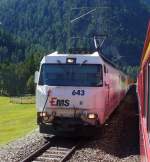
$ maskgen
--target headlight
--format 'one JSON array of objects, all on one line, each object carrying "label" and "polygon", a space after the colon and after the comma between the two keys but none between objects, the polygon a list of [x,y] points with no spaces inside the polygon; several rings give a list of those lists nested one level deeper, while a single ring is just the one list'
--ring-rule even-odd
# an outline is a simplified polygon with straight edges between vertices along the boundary
[{"label": "headlight", "polygon": [[42,112],[40,113],[39,114],[39,115],[42,121],[46,123],[49,123],[53,121],[56,115],[56,112],[52,112],[52,114],[51,115],[46,112]]},{"label": "headlight", "polygon": [[47,114],[46,112],[41,112],[40,115],[40,117],[44,117],[48,115]]},{"label": "headlight", "polygon": [[96,119],[97,118],[97,114],[91,113],[90,112],[87,116],[88,119]]},{"label": "headlight", "polygon": [[71,64],[76,64],[76,58],[67,58],[66,61],[66,63]]}]

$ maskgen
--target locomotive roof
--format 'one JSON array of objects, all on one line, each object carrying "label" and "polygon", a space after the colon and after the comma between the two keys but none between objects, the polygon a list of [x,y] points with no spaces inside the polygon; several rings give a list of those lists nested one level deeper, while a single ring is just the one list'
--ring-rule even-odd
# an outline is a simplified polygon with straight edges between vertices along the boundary
[{"label": "locomotive roof", "polygon": [[41,64],[48,63],[46,64],[51,63],[51,64],[54,63],[60,63],[65,64],[66,62],[66,58],[76,58],[76,63],[78,64],[82,64],[85,60],[86,62],[86,64],[101,64],[103,63],[103,59],[100,57],[98,52],[95,52],[91,54],[58,54],[58,52],[54,52],[54,53],[46,55],[47,56],[44,56],[41,62]]},{"label": "locomotive roof", "polygon": [[41,60],[41,64],[50,64],[48,63],[55,64],[57,63],[64,64],[66,63],[66,58],[75,58],[77,59],[76,63],[79,64],[85,63],[83,62],[86,61],[86,64],[101,64],[106,63],[118,70],[123,74],[124,74],[121,70],[117,69],[119,68],[117,67],[103,55],[98,53],[97,51],[90,54],[59,54],[56,50],[56,52],[49,54],[43,57],[42,62]]}]

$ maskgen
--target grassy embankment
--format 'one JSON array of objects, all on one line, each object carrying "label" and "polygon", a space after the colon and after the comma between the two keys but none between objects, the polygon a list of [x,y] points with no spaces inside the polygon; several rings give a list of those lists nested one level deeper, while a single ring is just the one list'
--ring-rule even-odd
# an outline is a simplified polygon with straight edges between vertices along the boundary
[{"label": "grassy embankment", "polygon": [[35,104],[18,104],[10,103],[10,99],[7,97],[0,97],[0,145],[5,144],[22,136],[33,130],[35,127],[36,129],[36,117]]}]

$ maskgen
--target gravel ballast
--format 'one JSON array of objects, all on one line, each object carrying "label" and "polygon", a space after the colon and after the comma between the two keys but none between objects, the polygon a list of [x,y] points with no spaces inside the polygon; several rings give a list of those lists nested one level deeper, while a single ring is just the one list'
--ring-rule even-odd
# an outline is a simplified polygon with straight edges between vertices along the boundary
[{"label": "gravel ballast", "polygon": [[[78,148],[72,156],[70,160],[67,161],[72,162],[117,162],[115,161],[122,162],[139,162],[139,140],[138,133],[139,135],[138,124],[138,116],[137,99],[135,91],[135,87],[131,88],[128,94],[117,109],[111,116],[109,119],[101,129],[101,131],[98,136],[94,139],[90,139],[86,140],[85,144]],[[18,162],[24,159],[30,154],[36,150],[46,142],[46,141],[40,133],[38,133],[38,130],[36,130],[24,137],[8,144],[0,148],[0,162]]]},{"label": "gravel ballast", "polygon": [[138,111],[138,107],[137,98],[136,94],[135,87],[132,87],[129,91],[127,95],[121,103],[117,110],[112,114],[110,118],[102,128],[99,137],[95,140],[91,140],[82,147],[78,149],[69,161],[70,162],[99,162],[97,161],[104,162],[138,162],[140,161],[139,154],[139,142]]},{"label": "gravel ballast", "polygon": [[38,133],[38,130],[36,130],[31,133],[30,133],[24,137],[8,144],[2,147],[0,147],[0,162],[18,162],[25,158],[29,155],[36,150],[46,142],[46,141],[40,133]]}]

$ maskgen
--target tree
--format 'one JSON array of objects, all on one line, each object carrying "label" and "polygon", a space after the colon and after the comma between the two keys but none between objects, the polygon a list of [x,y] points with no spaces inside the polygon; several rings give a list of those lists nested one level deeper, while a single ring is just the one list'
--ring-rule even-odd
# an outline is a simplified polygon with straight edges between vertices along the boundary
[{"label": "tree", "polygon": [[28,80],[27,83],[26,87],[27,85],[27,89],[30,94],[34,94],[35,92],[35,86],[34,81],[34,77],[35,76],[31,75]]}]

